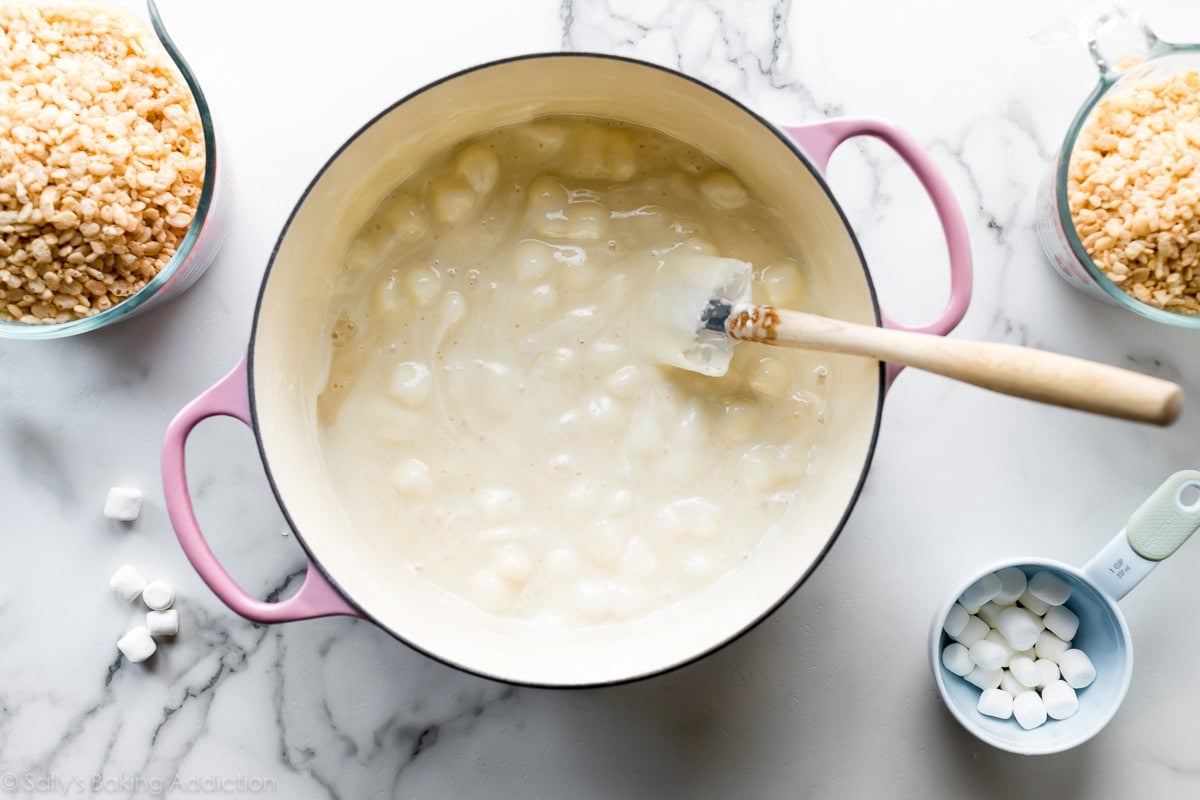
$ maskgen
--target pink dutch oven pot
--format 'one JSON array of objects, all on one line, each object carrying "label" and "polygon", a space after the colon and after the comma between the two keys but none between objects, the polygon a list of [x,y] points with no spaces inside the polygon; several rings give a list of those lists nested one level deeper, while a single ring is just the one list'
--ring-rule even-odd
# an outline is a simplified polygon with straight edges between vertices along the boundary
[{"label": "pink dutch oven pot", "polygon": [[[779,211],[830,317],[944,336],[963,318],[971,292],[971,257],[965,222],[946,181],[913,138],[886,122],[869,118],[842,118],[795,126],[774,126],[728,96],[692,78],[648,63],[605,55],[555,52],[494,62],[451,75],[404,98],[371,120],[334,154],[304,192],[277,241],[258,298],[248,355],[231,372],[182,409],[167,429],[163,450],[163,477],[168,513],[185,553],[205,583],[235,612],[258,623],[277,623],[334,615],[366,617],[411,646],[463,670],[505,681],[540,686],[588,686],[626,681],[666,671],[708,654],[750,629],[786,600],[819,563],[843,527],[863,485],[874,450],[884,395],[900,368],[860,358],[830,356],[832,389],[821,466],[809,477],[801,524],[783,534],[765,537],[752,558],[722,580],[717,590],[701,592],[639,619],[584,629],[526,625],[486,614],[417,577],[393,548],[351,523],[326,476],[316,432],[315,401],[328,360],[327,293],[346,247],[369,213],[403,177],[458,142],[493,128],[549,114],[577,114],[618,119],[663,131],[709,153],[739,175],[761,199]],[[891,146],[914,172],[934,203],[948,246],[951,277],[950,299],[936,320],[918,327],[904,326],[882,313],[858,242],[822,176],[836,147],[856,136],[871,136]],[[255,599],[236,583],[210,550],[195,518],[185,478],[185,440],[199,421],[217,415],[234,416],[253,430],[272,490],[309,558],[306,579],[294,596],[276,603]]]}]

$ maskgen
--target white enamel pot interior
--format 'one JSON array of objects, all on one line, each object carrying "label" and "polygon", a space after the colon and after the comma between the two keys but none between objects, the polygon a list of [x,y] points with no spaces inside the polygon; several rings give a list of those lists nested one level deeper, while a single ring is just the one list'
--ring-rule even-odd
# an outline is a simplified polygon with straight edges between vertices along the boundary
[{"label": "white enamel pot interior", "polygon": [[[584,628],[534,626],[492,617],[418,577],[386,540],[356,527],[336,494],[320,454],[314,406],[330,360],[327,299],[344,252],[361,223],[399,181],[456,143],[494,128],[549,114],[578,114],[616,119],[656,129],[700,148],[728,166],[785,220],[829,316],[877,326],[881,319],[868,273],[851,230],[819,174],[828,152],[810,161],[778,130],[726,96],[683,75],[636,61],[584,54],[550,54],[497,62],[451,76],[404,99],[370,122],[332,158],[306,191],[276,244],[256,310],[248,363],[249,415],[273,489],[292,526],[320,573],[364,616],[430,656],[475,673],[515,683],[551,686],[582,686],[620,682],[669,670],[714,650],[750,628],[786,599],[819,562],[844,524],[865,477],[874,447],[888,370],[868,359],[830,356],[838,385],[827,415],[828,435],[819,470],[808,479],[807,498],[782,535],[768,536],[750,560],[714,587],[640,619]],[[279,620],[320,614],[256,615],[231,602],[231,606],[253,618]],[[955,324],[965,305],[949,311]],[[184,543],[195,564],[200,557]]]}]

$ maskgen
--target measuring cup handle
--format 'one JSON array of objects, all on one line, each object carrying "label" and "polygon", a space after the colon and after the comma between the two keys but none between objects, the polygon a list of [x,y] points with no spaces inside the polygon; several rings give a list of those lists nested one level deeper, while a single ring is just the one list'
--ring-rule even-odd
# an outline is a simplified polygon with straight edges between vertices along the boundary
[{"label": "measuring cup handle", "polygon": [[1149,574],[1158,563],[1173,554],[1200,526],[1200,497],[1185,503],[1185,494],[1190,491],[1200,493],[1200,470],[1182,470],[1172,475],[1134,512],[1121,532],[1084,566],[1083,573],[1099,588],[1115,600],[1120,600]]}]

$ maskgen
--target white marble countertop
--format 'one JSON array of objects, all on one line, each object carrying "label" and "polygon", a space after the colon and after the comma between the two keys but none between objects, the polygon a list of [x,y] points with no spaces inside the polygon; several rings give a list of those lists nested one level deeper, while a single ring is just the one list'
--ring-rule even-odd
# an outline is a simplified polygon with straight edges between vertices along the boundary
[{"label": "white marble countertop", "polygon": [[[177,776],[183,783],[165,794],[324,798],[996,798],[1188,798],[1200,795],[1200,694],[1194,681],[1200,646],[1189,622],[1200,615],[1200,544],[1187,545],[1123,603],[1136,643],[1136,671],[1124,709],[1097,739],[1065,755],[1028,759],[994,751],[966,734],[939,704],[926,661],[926,633],[933,610],[966,572],[997,559],[1036,554],[1082,564],[1169,472],[1200,463],[1200,372],[1196,334],[1165,329],[1084,297],[1054,275],[1034,238],[1031,197],[1065,127],[1095,77],[1081,45],[1035,46],[1027,35],[1052,13],[1041,0],[807,3],[778,0],[530,0],[502,3],[348,0],[340,4],[162,0],[163,14],[210,95],[235,172],[232,230],[211,272],[177,303],[107,331],[49,344],[0,341],[0,492],[5,502],[0,594],[0,795],[84,794],[99,777],[99,794],[147,797]],[[928,147],[955,187],[973,236],[977,282],[972,306],[956,335],[1030,344],[1140,369],[1181,382],[1193,399],[1180,423],[1165,431],[1032,405],[909,371],[900,378],[886,403],[880,444],[867,486],[842,536],[816,574],[767,622],[719,653],[669,675],[621,687],[569,692],[512,688],[471,677],[423,657],[367,622],[337,618],[264,628],[241,620],[210,595],[183,557],[164,515],[158,477],[160,436],[174,411],[225,372],[245,350],[256,289],[279,229],[305,184],[339,144],[374,113],[421,84],[452,70],[499,56],[565,47],[628,54],[673,66],[714,84],[782,123],[838,114],[876,114],[904,126]],[[911,175],[883,147],[846,147],[832,160],[833,184],[863,242],[884,303],[894,316],[917,321],[941,308],[946,263],[932,212]],[[250,434],[233,422],[215,421],[194,437],[189,460],[201,521],[234,576],[263,596],[293,581],[303,560],[272,502]],[[178,586],[184,631],[148,668],[123,663],[113,646],[132,613],[106,589],[112,570],[127,561]],[[1200,12],[1186,0],[1144,0],[1145,16],[1168,39],[1200,42]],[[118,482],[145,487],[148,508],[131,530],[122,530],[99,515],[106,490]]]}]

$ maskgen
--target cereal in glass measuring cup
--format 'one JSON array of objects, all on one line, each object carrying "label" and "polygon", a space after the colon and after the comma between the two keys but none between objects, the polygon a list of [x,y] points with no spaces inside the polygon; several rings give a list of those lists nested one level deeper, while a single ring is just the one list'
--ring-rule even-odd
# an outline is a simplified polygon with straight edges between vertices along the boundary
[{"label": "cereal in glass measuring cup", "polygon": [[1038,193],[1036,225],[1044,251],[1059,273],[1076,288],[1156,321],[1183,327],[1200,328],[1200,45],[1168,43],[1156,36],[1129,7],[1104,3],[1069,21],[1085,43],[1100,72],[1100,80],[1071,123],[1057,157]]}]

